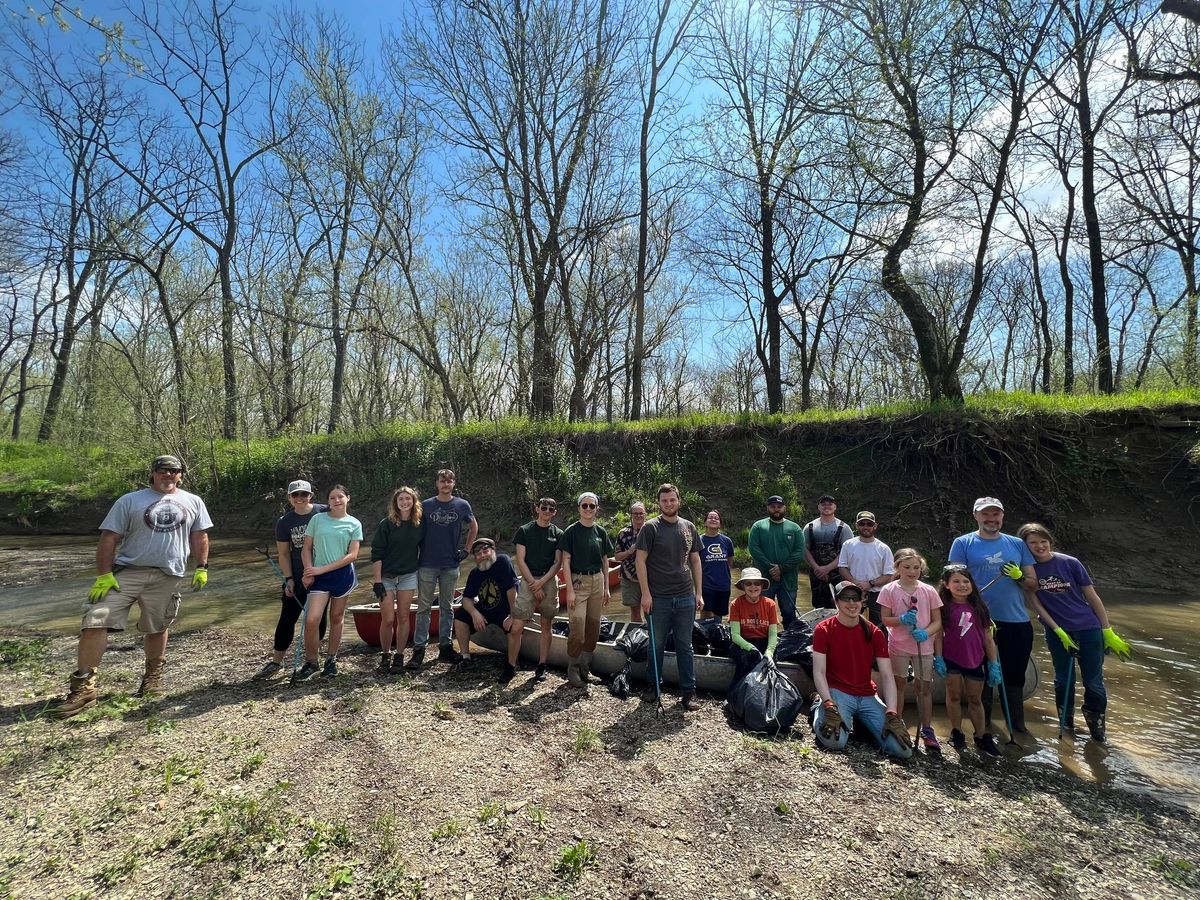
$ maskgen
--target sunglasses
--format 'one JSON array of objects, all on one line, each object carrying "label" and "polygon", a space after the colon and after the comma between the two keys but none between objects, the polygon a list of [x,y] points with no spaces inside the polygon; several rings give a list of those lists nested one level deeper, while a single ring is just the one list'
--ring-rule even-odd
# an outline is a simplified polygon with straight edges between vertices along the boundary
[{"label": "sunglasses", "polygon": [[579,505],[580,509],[597,509],[599,505],[592,503],[581,503]]},{"label": "sunglasses", "polygon": [[180,468],[166,467],[161,467],[154,470],[158,473],[165,473],[174,475],[181,474],[182,470]]},{"label": "sunglasses", "polygon": [[553,505],[542,504],[537,508],[542,511],[556,511],[557,507]]},{"label": "sunglasses", "polygon": [[835,599],[839,602],[852,603],[862,603],[864,599],[860,596],[839,596]]}]

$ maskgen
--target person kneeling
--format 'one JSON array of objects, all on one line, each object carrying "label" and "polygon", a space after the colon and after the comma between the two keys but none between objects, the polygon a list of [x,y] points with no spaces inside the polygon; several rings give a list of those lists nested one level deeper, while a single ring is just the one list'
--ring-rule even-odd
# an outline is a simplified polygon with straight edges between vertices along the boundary
[{"label": "person kneeling", "polygon": [[[911,738],[899,712],[900,708],[885,636],[882,631],[862,616],[863,592],[855,582],[843,581],[837,585],[835,592],[837,615],[824,620],[815,627],[812,641],[813,678],[817,693],[812,696],[813,729],[818,741],[828,749],[844,749],[856,720],[868,730],[879,747],[894,758],[907,759],[913,754]],[[883,702],[876,696],[877,685],[871,680],[872,664],[876,660],[879,669]]]},{"label": "person kneeling", "polygon": [[763,593],[770,583],[757,568],[747,567],[743,571],[735,586],[744,593],[734,600],[729,612],[730,630],[732,643],[731,656],[735,664],[735,673],[730,687],[730,691],[761,661],[763,654],[773,657],[778,639],[779,613],[774,600]]},{"label": "person kneeling", "polygon": [[473,544],[471,550],[477,567],[468,575],[463,592],[462,605],[454,614],[454,633],[460,648],[458,665],[462,667],[470,664],[469,646],[472,633],[482,631],[489,625],[497,625],[508,633],[506,661],[500,677],[501,683],[507,683],[515,676],[517,660],[525,621],[514,617],[511,612],[516,600],[518,580],[510,558],[506,554],[496,554],[494,541],[488,538],[479,538]]}]

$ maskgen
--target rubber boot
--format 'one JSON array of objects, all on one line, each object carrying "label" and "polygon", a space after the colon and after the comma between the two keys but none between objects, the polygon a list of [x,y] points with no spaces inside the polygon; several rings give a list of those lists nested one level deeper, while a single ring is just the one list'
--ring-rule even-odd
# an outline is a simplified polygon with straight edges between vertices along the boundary
[{"label": "rubber boot", "polygon": [[567,680],[571,685],[579,687],[585,685],[580,670],[580,657],[569,657],[567,669]]},{"label": "rubber boot", "polygon": [[589,683],[591,678],[590,667],[592,660],[593,652],[585,652],[580,655],[578,664],[581,679],[585,685]]},{"label": "rubber boot", "polygon": [[163,674],[165,666],[165,657],[146,659],[145,671],[138,690],[135,696],[142,697],[149,697],[163,693]]},{"label": "rubber boot", "polygon": [[57,718],[66,719],[78,714],[94,706],[97,700],[98,680],[96,670],[89,670],[85,672],[76,672],[71,675],[69,681],[69,692],[66,698],[54,706],[51,711],[52,715]]},{"label": "rubber boot", "polygon": [[1106,716],[1104,712],[1097,712],[1084,708],[1083,714],[1092,739],[1100,743],[1105,743],[1106,737]]},{"label": "rubber boot", "polygon": [[1004,685],[1013,730],[1022,734],[1028,734],[1025,719],[1023,703],[1023,687]]}]

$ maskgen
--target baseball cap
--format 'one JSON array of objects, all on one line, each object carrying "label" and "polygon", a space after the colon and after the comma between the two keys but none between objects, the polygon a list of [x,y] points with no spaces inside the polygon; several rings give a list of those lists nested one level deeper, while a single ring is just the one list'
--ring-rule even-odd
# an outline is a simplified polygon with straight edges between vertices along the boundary
[{"label": "baseball cap", "polygon": [[817,504],[827,501],[837,502],[835,497],[831,494],[827,493],[824,493],[817,498]]},{"label": "baseball cap", "polygon": [[854,582],[849,580],[845,580],[838,583],[835,588],[835,597],[840,598],[842,594],[852,591],[856,593],[861,600],[864,591]]},{"label": "baseball cap", "polygon": [[1003,512],[1004,507],[1000,500],[993,497],[982,497],[975,500],[973,508],[973,512],[978,512],[991,507],[997,508]]},{"label": "baseball cap", "polygon": [[785,502],[783,497],[779,495],[772,495],[768,497],[766,503],[768,504],[779,503],[781,504]]},{"label": "baseball cap", "polygon": [[874,523],[877,521],[874,513],[866,510],[856,513],[855,522],[868,521]]},{"label": "baseball cap", "polygon": [[473,553],[478,549],[482,547],[486,547],[491,549],[495,549],[495,541],[489,538],[483,537],[479,537],[471,544],[471,552]]},{"label": "baseball cap", "polygon": [[312,485],[306,480],[298,479],[289,483],[287,490],[288,495],[300,492],[313,493]]},{"label": "baseball cap", "polygon": [[182,470],[183,466],[179,458],[173,455],[160,455],[154,459],[151,465],[151,471],[156,471],[174,468]]}]

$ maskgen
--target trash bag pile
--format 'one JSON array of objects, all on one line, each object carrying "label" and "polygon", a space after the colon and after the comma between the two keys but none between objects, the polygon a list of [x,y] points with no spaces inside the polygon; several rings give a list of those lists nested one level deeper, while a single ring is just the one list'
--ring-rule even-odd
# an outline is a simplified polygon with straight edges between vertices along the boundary
[{"label": "trash bag pile", "polygon": [[779,672],[771,658],[765,656],[752,671],[731,690],[728,700],[729,709],[747,730],[772,735],[784,733],[791,729],[803,712],[804,700],[796,687],[785,674]]},{"label": "trash bag pile", "polygon": [[615,643],[616,647],[632,661],[644,662],[648,659],[649,637],[648,630],[643,626],[630,625]]},{"label": "trash bag pile", "polygon": [[812,628],[804,621],[797,619],[791,626],[780,634],[775,653],[775,661],[780,662],[798,663],[811,678],[812,674]]}]

